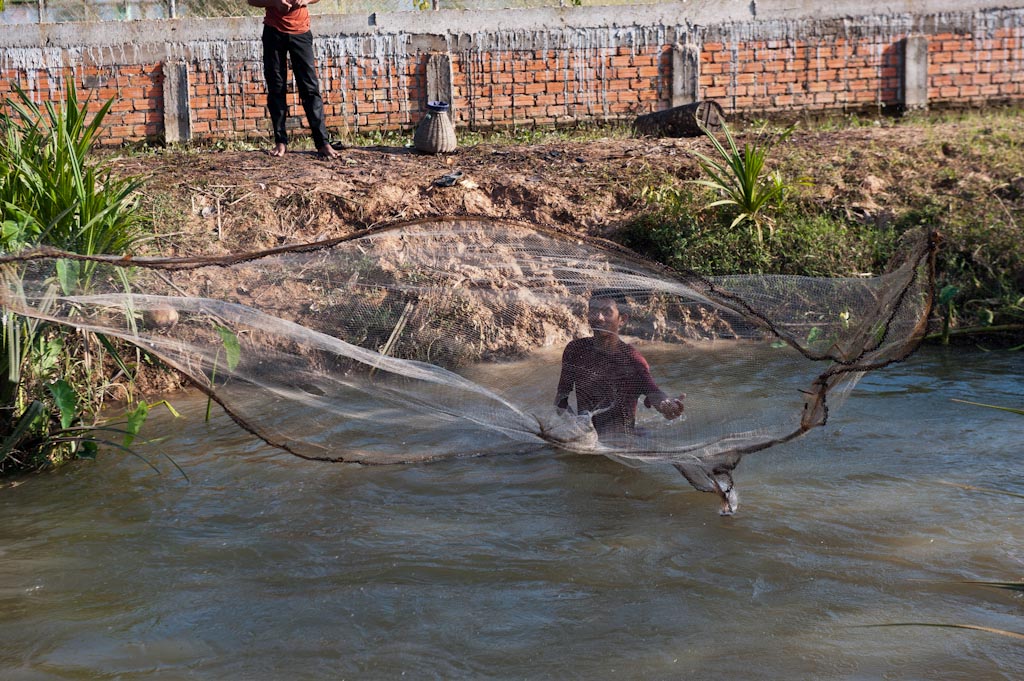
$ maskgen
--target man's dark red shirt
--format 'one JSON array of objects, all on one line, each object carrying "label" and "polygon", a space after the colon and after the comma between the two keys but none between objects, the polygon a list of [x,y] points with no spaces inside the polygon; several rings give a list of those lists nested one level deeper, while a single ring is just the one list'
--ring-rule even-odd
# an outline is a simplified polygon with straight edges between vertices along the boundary
[{"label": "man's dark red shirt", "polygon": [[557,392],[557,400],[566,399],[575,387],[578,412],[590,412],[594,427],[599,434],[612,433],[634,433],[638,397],[642,395],[651,395],[659,390],[651,375],[648,363],[634,347],[619,339],[612,350],[606,351],[600,348],[593,337],[572,340],[563,351],[561,374]]}]

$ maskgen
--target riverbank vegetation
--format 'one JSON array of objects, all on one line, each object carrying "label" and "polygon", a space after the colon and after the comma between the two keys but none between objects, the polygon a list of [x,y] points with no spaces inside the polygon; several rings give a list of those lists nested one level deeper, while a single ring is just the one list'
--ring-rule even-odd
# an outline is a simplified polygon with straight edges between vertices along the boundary
[{"label": "riverbank vegetation", "polygon": [[[93,115],[86,103],[79,104],[74,87],[67,87],[64,104],[39,106],[20,90],[4,103],[0,126],[0,250],[9,253],[44,244],[81,254],[126,253],[140,244],[148,228],[148,216],[137,210],[140,179],[113,177],[109,168],[91,158],[96,138],[112,102],[108,101]],[[3,331],[0,340],[0,474],[56,466],[72,458],[94,456],[98,442],[109,442],[110,430],[97,426],[98,413],[111,386],[109,376],[111,367],[125,375],[131,374],[116,345],[105,338],[18,316],[3,308]],[[89,290],[94,265],[61,260],[57,265],[52,293]],[[4,273],[9,293],[19,291],[20,269],[10,266]]]},{"label": "riverbank vegetation", "polygon": [[[855,276],[882,271],[903,232],[916,228],[936,229],[944,238],[938,261],[939,315],[946,331],[937,330],[935,338],[947,342],[951,337],[1002,333],[1008,342],[1019,340],[1024,329],[1024,257],[1020,219],[1024,211],[1024,142],[1018,110],[1004,110],[935,118],[922,116],[863,127],[862,121],[848,119],[839,134],[830,134],[828,121],[793,129],[762,122],[747,127],[746,137],[771,152],[769,163],[780,198],[771,210],[771,231],[736,229],[737,210],[709,210],[709,197],[722,193],[711,187],[686,181],[693,178],[665,177],[641,193],[648,209],[624,225],[619,237],[625,244],[671,266],[712,274],[727,272],[757,272],[814,276]],[[801,136],[835,140],[835,147],[802,144]],[[901,132],[915,142],[909,147],[899,139]]]}]

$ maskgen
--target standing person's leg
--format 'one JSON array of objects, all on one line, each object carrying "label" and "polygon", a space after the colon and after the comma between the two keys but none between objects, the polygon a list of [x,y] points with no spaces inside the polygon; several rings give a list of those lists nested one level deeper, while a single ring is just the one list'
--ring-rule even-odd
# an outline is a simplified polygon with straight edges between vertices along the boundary
[{"label": "standing person's leg", "polygon": [[298,91],[312,135],[314,143],[320,155],[328,158],[337,155],[329,144],[324,115],[323,105],[316,72],[313,51],[313,40],[312,31],[301,35],[292,36],[289,49],[293,71]]},{"label": "standing person's leg", "polygon": [[279,157],[285,153],[288,142],[286,124],[288,115],[287,96],[288,75],[287,66],[288,47],[289,37],[269,26],[264,26],[262,39],[263,45],[264,73],[267,90],[267,106],[270,114],[275,144],[271,154]]}]

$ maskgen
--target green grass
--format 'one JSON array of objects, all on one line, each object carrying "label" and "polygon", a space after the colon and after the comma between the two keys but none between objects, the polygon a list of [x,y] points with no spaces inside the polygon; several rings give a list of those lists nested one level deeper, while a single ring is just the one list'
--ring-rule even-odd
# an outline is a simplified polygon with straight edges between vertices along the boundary
[{"label": "green grass", "polygon": [[[479,145],[508,146],[523,146],[562,143],[582,143],[608,138],[626,138],[632,135],[631,127],[623,124],[613,125],[595,125],[581,124],[567,127],[545,128],[529,126],[510,128],[499,128],[481,131],[473,131],[463,127],[457,128],[457,138],[459,147],[469,147]],[[345,145],[357,147],[400,147],[411,146],[414,130],[386,130],[354,133],[340,138]],[[304,142],[310,144],[307,138]]]}]

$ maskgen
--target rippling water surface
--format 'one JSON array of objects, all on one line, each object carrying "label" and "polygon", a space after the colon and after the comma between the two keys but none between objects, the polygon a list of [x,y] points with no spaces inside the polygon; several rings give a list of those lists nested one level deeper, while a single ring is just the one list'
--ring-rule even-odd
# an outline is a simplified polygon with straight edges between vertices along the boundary
[{"label": "rippling water surface", "polygon": [[[154,418],[147,433],[162,439],[143,448],[160,475],[135,458],[114,453],[0,490],[0,677],[7,679],[527,679],[1019,679],[1024,673],[1022,642],[972,630],[867,626],[905,622],[960,622],[1024,632],[1024,602],[1015,594],[963,584],[963,580],[1015,580],[1023,577],[1022,500],[949,485],[969,485],[1024,493],[1021,459],[1024,417],[950,402],[957,398],[1021,407],[1024,354],[929,351],[864,379],[829,426],[789,445],[751,456],[739,467],[740,514],[720,519],[713,496],[695,492],[671,469],[626,467],[606,459],[543,450],[418,466],[366,467],[309,463],[269,449],[222,417],[203,423],[204,402],[175,400],[185,419]],[[166,454],[186,471],[185,479],[161,455]]]}]

